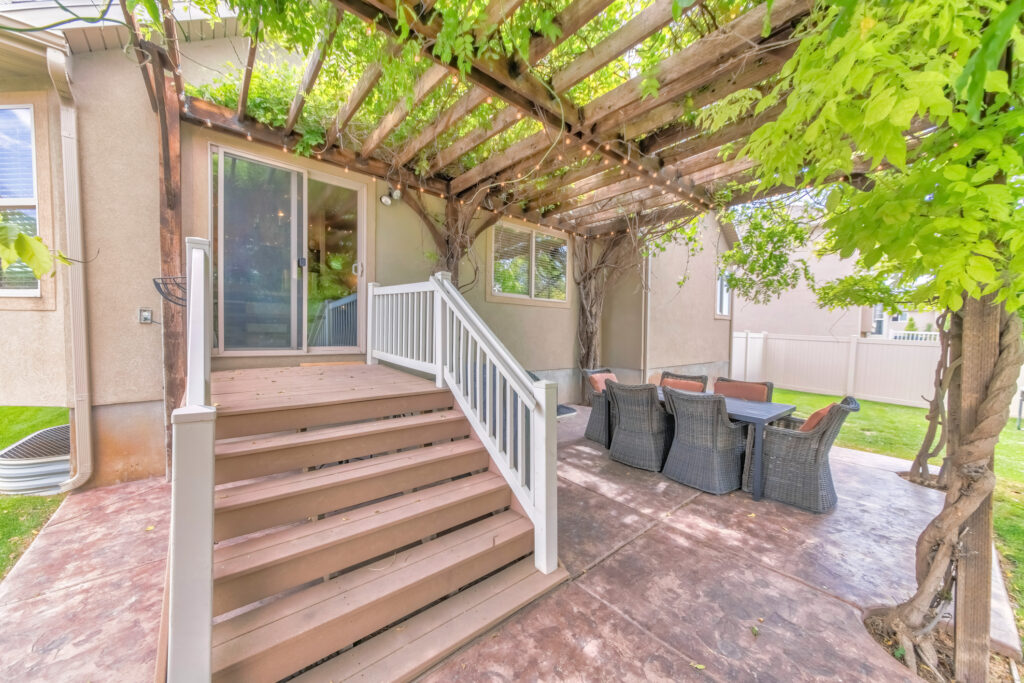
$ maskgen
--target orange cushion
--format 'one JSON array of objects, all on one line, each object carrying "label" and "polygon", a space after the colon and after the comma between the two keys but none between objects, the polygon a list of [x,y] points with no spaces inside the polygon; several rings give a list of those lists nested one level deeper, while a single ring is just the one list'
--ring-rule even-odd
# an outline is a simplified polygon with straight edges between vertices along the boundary
[{"label": "orange cushion", "polygon": [[831,409],[837,404],[832,403],[827,406],[816,411],[809,416],[799,430],[799,431],[806,432],[813,430],[826,416]]},{"label": "orange cushion", "polygon": [[618,382],[615,373],[597,373],[589,376],[589,380],[595,392],[602,393],[605,389],[605,383],[609,380]]},{"label": "orange cushion", "polygon": [[668,387],[685,391],[696,392],[703,392],[704,388],[700,382],[689,380],[674,378],[666,378],[662,380],[661,386]]},{"label": "orange cushion", "polygon": [[768,389],[766,385],[758,383],[748,382],[730,381],[724,382],[720,381],[716,381],[714,387],[714,393],[730,397],[754,401],[767,401],[768,393]]}]

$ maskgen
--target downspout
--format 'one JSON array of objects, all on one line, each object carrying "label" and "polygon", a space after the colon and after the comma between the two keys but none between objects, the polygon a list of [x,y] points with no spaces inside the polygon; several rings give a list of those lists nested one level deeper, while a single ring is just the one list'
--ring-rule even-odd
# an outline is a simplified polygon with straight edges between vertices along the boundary
[{"label": "downspout", "polygon": [[652,266],[651,262],[652,256],[646,255],[644,258],[644,270],[642,292],[642,297],[641,358],[640,369],[641,375],[638,383],[642,384],[646,383],[649,373],[649,361],[648,336],[650,312],[650,291]]},{"label": "downspout", "polygon": [[77,112],[70,84],[65,52],[52,48],[47,48],[47,65],[49,74],[60,100],[61,147],[63,166],[66,236],[68,255],[75,263],[69,270],[69,291],[72,379],[74,419],[74,476],[60,486],[62,493],[83,486],[91,477],[93,472],[91,390],[89,365],[88,318],[86,296],[84,240],[81,209],[77,131]]}]

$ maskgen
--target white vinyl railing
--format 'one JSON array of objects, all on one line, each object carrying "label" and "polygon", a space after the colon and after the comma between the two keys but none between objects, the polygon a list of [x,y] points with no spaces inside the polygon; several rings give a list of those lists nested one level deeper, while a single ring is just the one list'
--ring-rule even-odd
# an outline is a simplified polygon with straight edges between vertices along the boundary
[{"label": "white vinyl railing", "polygon": [[166,680],[172,683],[209,680],[211,668],[213,516],[214,512],[214,449],[216,409],[210,405],[210,362],[213,331],[210,244],[208,240],[188,238],[186,242],[187,291],[186,328],[187,357],[185,397],[182,406],[172,412],[172,483],[171,516],[168,561],[167,669]]},{"label": "white vinyl railing", "polygon": [[557,384],[532,379],[451,283],[448,273],[439,273],[426,282],[384,287],[371,282],[367,299],[367,363],[383,361],[433,375],[438,387],[447,386],[519,502],[535,528],[535,566],[546,574],[557,569],[557,533],[556,428]]},{"label": "white vinyl railing", "polygon": [[901,341],[938,341],[938,331],[894,331],[890,330],[889,339]]}]

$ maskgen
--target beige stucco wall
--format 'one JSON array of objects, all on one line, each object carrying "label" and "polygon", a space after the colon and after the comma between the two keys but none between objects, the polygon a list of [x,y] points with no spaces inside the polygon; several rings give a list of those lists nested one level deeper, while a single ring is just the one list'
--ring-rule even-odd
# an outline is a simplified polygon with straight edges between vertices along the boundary
[{"label": "beige stucco wall", "polygon": [[645,260],[642,266],[619,275],[606,294],[601,337],[601,365],[611,367],[623,382],[644,382],[651,373],[668,370],[707,374],[712,378],[728,373],[730,319],[715,316],[715,286],[717,275],[717,253],[726,246],[717,225],[709,220],[701,223],[701,250],[693,255],[685,244],[671,244],[663,251]]},{"label": "beige stucco wall", "polygon": [[706,219],[701,222],[701,252],[692,255],[685,244],[674,244],[649,260],[648,280],[649,290],[648,298],[646,348],[646,372],[666,370],[686,370],[712,377],[727,373],[730,350],[730,319],[715,314],[718,253],[728,247],[714,220]]},{"label": "beige stucco wall", "polygon": [[[0,354],[0,405],[68,406],[68,394],[66,376],[64,303],[66,299],[66,270],[61,265],[52,277],[45,277],[40,284],[40,297],[0,297],[0,326],[2,330],[4,353]],[[37,199],[37,222],[39,233],[45,243],[58,251],[64,247],[63,195],[61,191],[60,138],[59,109],[56,96],[46,81],[18,81],[18,90],[6,89],[0,78],[0,104],[28,104],[33,106]]]},{"label": "beige stucco wall", "polygon": [[[870,329],[870,309],[865,316],[861,308],[830,310],[819,307],[816,296],[802,279],[796,288],[784,293],[767,304],[756,304],[734,297],[734,330],[741,331],[844,337],[858,335]],[[808,251],[794,253],[794,258],[806,258],[816,282],[824,282],[852,273],[852,262],[833,255],[827,255],[819,259]]]}]

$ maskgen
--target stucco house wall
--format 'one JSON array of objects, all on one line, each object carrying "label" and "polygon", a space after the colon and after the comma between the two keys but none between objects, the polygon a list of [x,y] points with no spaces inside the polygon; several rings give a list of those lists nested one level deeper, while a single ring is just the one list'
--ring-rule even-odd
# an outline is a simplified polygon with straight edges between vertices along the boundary
[{"label": "stucco house wall", "polygon": [[727,244],[714,219],[702,219],[700,233],[701,249],[692,255],[687,244],[671,244],[662,252],[648,257],[640,268],[628,271],[615,280],[606,295],[601,337],[601,365],[611,367],[621,381],[629,383],[645,382],[651,373],[668,370],[687,374],[707,374],[711,380],[729,373],[730,318],[715,315],[717,255]]}]

